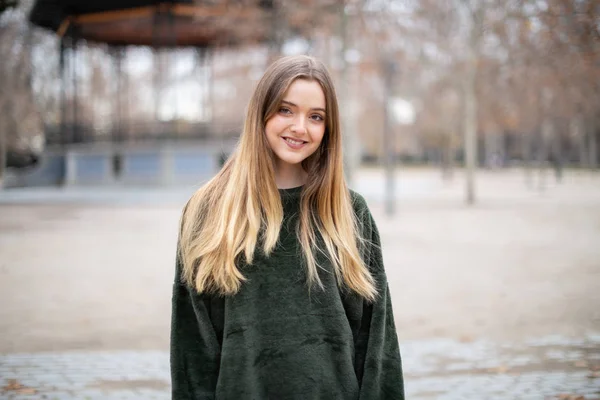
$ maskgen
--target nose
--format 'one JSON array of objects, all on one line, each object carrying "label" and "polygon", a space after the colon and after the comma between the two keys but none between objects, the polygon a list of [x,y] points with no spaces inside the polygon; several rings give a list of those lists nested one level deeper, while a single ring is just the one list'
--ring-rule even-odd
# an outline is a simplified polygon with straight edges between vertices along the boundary
[{"label": "nose", "polygon": [[307,130],[306,129],[306,124],[305,120],[302,116],[298,116],[293,122],[290,128],[290,129],[293,133],[302,134],[306,134]]}]

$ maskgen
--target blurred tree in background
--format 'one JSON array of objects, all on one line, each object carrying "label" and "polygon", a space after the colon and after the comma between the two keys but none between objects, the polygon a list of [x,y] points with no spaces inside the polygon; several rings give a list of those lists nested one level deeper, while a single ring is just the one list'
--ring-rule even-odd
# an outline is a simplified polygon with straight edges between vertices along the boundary
[{"label": "blurred tree in background", "polygon": [[[43,82],[43,76],[34,76],[34,67],[33,63],[34,51],[42,51],[48,40],[42,35],[36,34],[26,20],[25,10],[31,5],[29,1],[2,1],[0,5],[0,69],[0,181],[6,165],[15,166],[27,165],[42,152],[44,141],[44,134],[43,123],[39,108],[45,99],[46,90],[38,86],[34,86],[34,78],[36,83]],[[51,80],[45,84],[52,84]]]},{"label": "blurred tree in background", "polygon": [[[516,163],[524,166],[526,181],[533,185],[533,171],[538,171],[538,185],[543,185],[543,170],[549,162],[595,169],[598,161],[597,138],[600,128],[600,2],[593,0],[346,0],[304,0],[295,2],[273,1],[273,14],[266,16],[271,34],[268,43],[252,43],[236,47],[162,50],[140,47],[109,49],[102,44],[82,43],[76,53],[66,51],[67,69],[77,63],[66,86],[66,103],[73,106],[75,89],[80,96],[76,105],[79,124],[85,127],[81,142],[109,140],[115,128],[126,141],[153,139],[166,132],[176,137],[234,137],[239,134],[246,104],[255,83],[268,63],[281,54],[307,53],[321,58],[330,68],[338,86],[348,153],[356,160],[383,160],[386,155],[410,163],[433,163],[440,166],[444,178],[452,178],[454,164],[467,166],[467,202],[475,201],[474,171],[477,165],[492,169]],[[14,3],[1,3],[6,10],[0,20],[0,56],[3,60],[0,78],[0,126],[8,146],[39,148],[42,126],[49,146],[55,143],[60,119],[59,105],[58,40],[54,35],[30,27],[25,20],[31,2],[23,1],[14,9]],[[259,1],[229,2],[232,11],[259,6]],[[408,107],[415,117],[401,122],[397,115]],[[66,114],[67,123],[73,122],[73,114]]]}]

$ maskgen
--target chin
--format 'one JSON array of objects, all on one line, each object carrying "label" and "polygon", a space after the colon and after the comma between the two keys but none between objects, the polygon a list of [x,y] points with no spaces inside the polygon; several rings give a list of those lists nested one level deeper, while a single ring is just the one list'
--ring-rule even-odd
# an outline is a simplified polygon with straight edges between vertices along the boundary
[{"label": "chin", "polygon": [[293,165],[297,165],[302,163],[306,158],[307,157],[298,158],[300,157],[277,157],[281,160],[280,161],[286,164]]},{"label": "chin", "polygon": [[291,165],[296,165],[301,163],[310,156],[313,152],[307,152],[297,153],[286,151],[288,149],[284,149],[284,150],[279,152],[275,152],[276,157],[282,162]]}]

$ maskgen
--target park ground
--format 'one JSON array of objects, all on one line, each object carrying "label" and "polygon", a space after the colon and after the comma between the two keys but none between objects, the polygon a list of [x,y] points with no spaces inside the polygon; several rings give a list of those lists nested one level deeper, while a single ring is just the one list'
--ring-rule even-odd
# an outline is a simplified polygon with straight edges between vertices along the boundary
[{"label": "park ground", "polygon": [[[536,179],[529,188],[522,172],[516,170],[486,171],[477,174],[477,203],[465,206],[463,173],[457,170],[452,181],[443,181],[438,170],[398,170],[396,174],[396,213],[390,217],[384,210],[384,173],[376,169],[362,169],[355,174],[353,188],[365,196],[379,227],[403,360],[408,399],[600,399],[600,175],[584,171],[566,171],[560,184],[548,173],[542,185]],[[195,186],[171,188],[121,188],[17,189],[0,192],[0,399],[169,399],[168,349],[171,293],[178,219],[183,205]]]}]

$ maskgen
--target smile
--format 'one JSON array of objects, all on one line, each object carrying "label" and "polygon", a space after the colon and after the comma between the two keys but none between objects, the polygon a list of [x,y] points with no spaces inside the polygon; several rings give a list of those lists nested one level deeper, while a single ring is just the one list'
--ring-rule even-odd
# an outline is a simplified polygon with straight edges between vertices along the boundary
[{"label": "smile", "polygon": [[288,137],[282,137],[282,138],[286,143],[288,146],[294,149],[298,149],[303,147],[307,142],[300,140],[292,139]]}]

